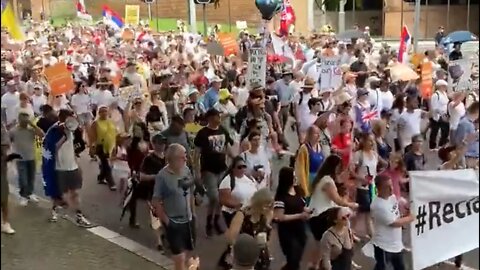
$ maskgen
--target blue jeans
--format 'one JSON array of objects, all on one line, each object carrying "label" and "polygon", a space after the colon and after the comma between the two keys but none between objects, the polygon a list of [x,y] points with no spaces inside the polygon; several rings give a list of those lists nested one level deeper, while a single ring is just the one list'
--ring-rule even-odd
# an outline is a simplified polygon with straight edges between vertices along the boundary
[{"label": "blue jeans", "polygon": [[378,247],[374,245],[374,255],[376,262],[374,269],[375,270],[383,270],[387,269],[387,264],[391,264],[394,270],[405,270],[405,266],[402,252],[396,253],[387,252]]},{"label": "blue jeans", "polygon": [[33,194],[34,189],[34,185],[36,173],[36,167],[35,160],[18,160],[17,163],[18,177],[19,187],[20,191],[19,192],[21,197],[27,198],[31,195]]}]

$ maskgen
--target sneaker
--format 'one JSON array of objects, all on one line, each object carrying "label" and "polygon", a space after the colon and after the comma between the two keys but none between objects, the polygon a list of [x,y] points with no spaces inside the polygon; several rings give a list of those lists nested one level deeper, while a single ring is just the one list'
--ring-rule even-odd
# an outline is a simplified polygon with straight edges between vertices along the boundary
[{"label": "sneaker", "polygon": [[22,197],[19,199],[19,205],[22,206],[26,206],[28,205],[28,201],[30,201],[26,198]]},{"label": "sneaker", "polygon": [[92,226],[92,223],[86,219],[84,215],[82,214],[77,214],[76,222],[78,226],[87,228]]},{"label": "sneaker", "polygon": [[13,230],[11,226],[8,222],[6,223],[2,223],[1,226],[1,232],[7,234],[12,235],[10,234],[15,234],[15,230]]},{"label": "sneaker", "polygon": [[52,209],[51,213],[51,217],[49,219],[50,222],[57,222],[58,220],[58,210],[54,209]]},{"label": "sneaker", "polygon": [[32,202],[37,203],[39,202],[39,200],[38,196],[37,196],[34,194],[33,194],[29,196],[28,200]]}]

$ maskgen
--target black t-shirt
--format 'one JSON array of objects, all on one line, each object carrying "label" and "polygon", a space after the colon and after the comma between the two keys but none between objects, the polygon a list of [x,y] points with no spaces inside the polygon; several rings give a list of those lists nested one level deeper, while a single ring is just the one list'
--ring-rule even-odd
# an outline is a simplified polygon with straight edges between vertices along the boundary
[{"label": "black t-shirt", "polygon": [[47,133],[48,129],[54,124],[57,122],[57,119],[49,119],[44,117],[40,117],[37,122],[36,125],[45,133]]},{"label": "black t-shirt", "polygon": [[[302,213],[304,210],[305,204],[305,200],[298,193],[295,195],[291,195],[289,194],[281,196],[275,196],[275,203],[274,207],[284,209],[284,215],[290,215]],[[291,220],[293,221],[279,222],[278,225],[278,230],[281,231],[281,230],[291,232],[300,232],[304,231],[304,225],[305,227],[304,221],[300,220]]]},{"label": "black t-shirt", "polygon": [[226,154],[227,146],[233,144],[233,141],[230,137],[228,132],[221,126],[217,129],[212,129],[208,127],[202,128],[197,134],[194,140],[195,146],[201,149],[201,156],[200,160],[201,170],[210,172],[215,173],[221,173],[227,169],[226,160]]},{"label": "black t-shirt", "polygon": [[414,153],[410,151],[411,152],[407,152],[404,156],[404,161],[406,168],[407,171],[419,171],[424,170],[425,165],[426,163],[424,154],[419,155]]},{"label": "black t-shirt", "polygon": [[145,174],[150,175],[157,174],[166,164],[165,158],[161,158],[157,155],[153,153],[149,153],[144,159],[141,166],[140,171]]}]

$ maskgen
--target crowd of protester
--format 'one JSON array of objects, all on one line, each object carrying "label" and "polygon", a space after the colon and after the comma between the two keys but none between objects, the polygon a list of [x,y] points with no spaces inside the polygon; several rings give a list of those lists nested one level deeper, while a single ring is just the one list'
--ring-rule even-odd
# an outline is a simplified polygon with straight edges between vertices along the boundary
[{"label": "crowd of protester", "polygon": [[[434,63],[434,92],[429,100],[422,96],[418,87],[420,81],[393,81],[389,69],[398,64],[396,52],[386,45],[377,51],[370,40],[337,41],[334,35],[290,36],[286,43],[296,55],[294,61],[269,58],[264,84],[248,84],[247,63],[249,48],[259,46],[262,35],[240,34],[238,55],[218,56],[209,54],[206,41],[193,34],[176,32],[154,33],[146,26],[132,28],[134,39],[123,40],[122,35],[105,25],[53,27],[47,23],[32,23],[28,39],[19,44],[11,41],[7,32],[2,29],[2,98],[2,233],[14,234],[8,212],[7,162],[16,164],[20,199],[19,204],[24,206],[39,200],[34,193],[35,177],[40,165],[46,194],[52,201],[50,222],[56,222],[61,208],[74,212],[78,226],[93,226],[82,211],[79,197],[83,179],[79,159],[88,158],[99,163],[98,183],[125,195],[124,211],[129,212],[129,226],[138,228],[137,201],[146,201],[152,214],[152,227],[160,249],[168,249],[178,270],[185,268],[199,231],[210,237],[221,234],[226,238],[225,250],[218,258],[219,269],[270,269],[272,257],[269,244],[272,233],[276,233],[285,259],[284,270],[301,270],[302,258],[308,262],[308,269],[344,270],[362,268],[353,259],[353,247],[364,239],[373,243],[377,270],[385,270],[390,263],[395,270],[404,270],[402,228],[414,220],[408,205],[408,171],[426,169],[426,151],[437,152],[442,163],[440,169],[478,168],[479,153],[478,130],[479,107],[478,84],[465,91],[452,91],[448,82],[448,53],[439,47],[426,52],[423,60]],[[342,84],[339,89],[320,89],[318,79],[322,56],[337,55],[341,58]],[[63,61],[71,72],[75,87],[66,93],[53,94],[43,70]],[[293,156],[289,166],[274,168],[272,160]],[[133,86],[140,95],[124,98],[119,89]],[[316,242],[312,249],[305,249],[309,236]],[[205,219],[205,228],[196,227],[197,219]],[[196,215],[200,207],[208,208],[205,216]],[[365,232],[355,231],[360,223],[366,228]],[[461,258],[456,258],[457,267],[461,267]],[[272,45],[267,43],[267,51],[272,52]],[[471,77],[478,80],[478,72]]]}]

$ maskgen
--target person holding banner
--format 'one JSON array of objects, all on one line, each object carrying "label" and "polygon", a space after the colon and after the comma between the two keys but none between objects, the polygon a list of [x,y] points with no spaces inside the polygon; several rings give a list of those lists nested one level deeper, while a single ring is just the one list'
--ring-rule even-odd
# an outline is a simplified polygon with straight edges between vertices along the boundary
[{"label": "person holding banner", "polygon": [[405,217],[401,217],[399,204],[396,197],[393,193],[392,181],[388,175],[379,175],[375,177],[375,183],[378,193],[376,198],[372,201],[371,208],[371,212],[374,224],[375,230],[372,238],[372,242],[374,246],[375,265],[374,270],[383,270],[387,269],[387,265],[391,264],[394,270],[402,270],[406,269],[403,254],[404,246],[402,240],[402,228],[415,220],[415,216],[411,213]]}]

